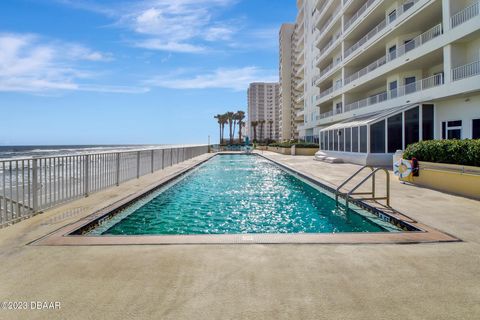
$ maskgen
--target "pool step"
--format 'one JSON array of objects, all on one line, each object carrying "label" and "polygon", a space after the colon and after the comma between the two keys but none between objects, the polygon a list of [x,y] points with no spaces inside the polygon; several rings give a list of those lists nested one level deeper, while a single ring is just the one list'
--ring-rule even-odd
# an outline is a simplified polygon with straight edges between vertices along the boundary
[{"label": "pool step", "polygon": [[321,161],[329,163],[343,163],[343,160],[340,158],[330,157],[328,156],[324,153],[320,151],[315,154],[314,160]]}]

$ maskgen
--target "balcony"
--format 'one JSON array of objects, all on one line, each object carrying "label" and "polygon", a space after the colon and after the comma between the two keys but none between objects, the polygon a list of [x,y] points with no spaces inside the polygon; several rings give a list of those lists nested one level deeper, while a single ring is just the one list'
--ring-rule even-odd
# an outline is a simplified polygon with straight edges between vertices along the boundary
[{"label": "balcony", "polygon": [[396,16],[388,20],[384,19],[379,23],[364,36],[353,45],[345,50],[344,56],[345,58],[349,56],[356,51],[366,43],[387,27],[387,26],[395,21],[406,12],[412,8],[414,4],[420,0],[414,0],[401,6],[396,9]]},{"label": "balcony", "polygon": [[318,63],[328,51],[335,47],[339,42],[342,35],[341,31],[334,36],[332,38],[320,51],[316,57],[315,60],[315,64],[319,65],[318,64]]},{"label": "balcony", "polygon": [[319,24],[320,20],[324,15],[329,6],[333,3],[334,0],[325,0],[321,7],[315,12],[317,12],[317,16],[315,17],[314,24],[317,25]]},{"label": "balcony", "polygon": [[[344,23],[344,31],[347,32],[347,31],[352,24],[359,18],[359,16],[363,14],[376,0],[368,0],[349,20]],[[344,3],[346,2],[345,0]]]},{"label": "balcony", "polygon": [[404,96],[418,92],[426,90],[431,88],[440,86],[444,84],[443,74],[438,74],[433,76],[432,76],[407,85],[401,86],[396,89],[383,92],[373,96],[368,97],[364,99],[356,101],[352,103],[345,105],[345,112],[351,111],[383,102],[389,100]]},{"label": "balcony", "polygon": [[480,75],[480,61],[476,61],[471,63],[452,69],[452,81],[456,81],[471,77]]},{"label": "balcony", "polygon": [[327,29],[331,28],[331,27],[338,17],[341,10],[341,6],[337,6],[339,7],[336,7],[330,17],[319,30],[319,32],[316,36],[315,41],[316,42],[324,35]]},{"label": "balcony", "polygon": [[451,17],[451,27],[454,28],[476,17],[480,14],[480,1],[476,1],[476,2],[467,7],[459,12],[455,14]]},{"label": "balcony", "polygon": [[408,42],[401,46],[400,46],[394,51],[385,56],[383,56],[372,63],[351,75],[345,78],[345,84],[348,84],[360,78],[382,66],[404,55],[408,52],[419,47],[433,39],[443,34],[442,24],[438,24],[432,28]]},{"label": "balcony", "polygon": [[317,77],[315,81],[315,85],[318,86],[319,83],[339,65],[341,64],[342,60],[343,59],[338,59],[340,60],[336,60],[320,71],[320,73]]},{"label": "balcony", "polygon": [[305,97],[304,93],[301,94],[294,98],[295,102],[298,104],[300,104],[300,102],[304,101],[304,97]]},{"label": "balcony", "polygon": [[337,82],[333,85],[333,86],[321,91],[319,95],[317,95],[315,99],[317,105],[322,102],[321,100],[325,97],[332,94],[336,91],[342,88],[343,86],[341,81]]}]

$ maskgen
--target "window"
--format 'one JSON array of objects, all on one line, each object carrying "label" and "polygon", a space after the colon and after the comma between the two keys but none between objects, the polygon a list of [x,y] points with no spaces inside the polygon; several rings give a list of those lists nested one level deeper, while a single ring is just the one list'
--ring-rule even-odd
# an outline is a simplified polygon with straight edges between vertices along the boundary
[{"label": "window", "polygon": [[396,58],[396,45],[393,46],[388,49],[389,53],[389,59],[391,60]]},{"label": "window", "polygon": [[416,77],[407,77],[404,79],[405,89],[405,93],[407,94],[412,93],[416,91],[416,87],[415,83],[416,81]]},{"label": "window", "polygon": [[399,150],[403,149],[402,142],[402,137],[403,133],[402,126],[402,115],[401,113],[391,117],[387,119],[387,123],[388,131],[387,129],[388,137],[388,153],[394,153]]},{"label": "window", "polygon": [[362,153],[366,153],[367,151],[367,126],[361,126],[360,129],[360,152]]},{"label": "window", "polygon": [[405,147],[406,147],[410,144],[415,143],[419,141],[419,107],[415,107],[415,108],[405,111]]},{"label": "window", "polygon": [[429,104],[426,104],[422,106],[422,140],[433,140],[434,138],[434,106]]},{"label": "window", "polygon": [[394,21],[396,18],[396,10],[394,10],[388,14],[388,19],[390,23]]},{"label": "window", "polygon": [[397,97],[397,81],[392,81],[394,82],[390,82],[389,85],[390,94],[391,98],[393,98]]},{"label": "window", "polygon": [[342,105],[343,103],[341,102],[339,103],[337,103],[335,109],[335,114],[343,113],[342,112]]},{"label": "window", "polygon": [[473,119],[472,122],[472,139],[480,139],[480,119]]},{"label": "window", "polygon": [[404,41],[405,48],[405,52],[407,52],[413,50],[415,47],[415,41],[411,39],[407,40]]},{"label": "window", "polygon": [[370,125],[370,152],[373,153],[385,153],[385,120]]},{"label": "window", "polygon": [[358,147],[359,129],[358,127],[354,127],[353,129],[352,127],[352,152],[358,152]]},{"label": "window", "polygon": [[339,146],[339,151],[344,151],[344,129],[340,129],[339,131],[338,129]]},{"label": "window", "polygon": [[323,150],[324,150],[324,133],[322,132],[320,132],[320,149]]},{"label": "window", "polygon": [[415,4],[414,1],[407,1],[409,2],[405,2],[403,5],[403,10],[406,11],[409,9]]},{"label": "window", "polygon": [[346,128],[345,131],[345,151],[347,152],[351,152],[351,128]]},{"label": "window", "polygon": [[333,142],[334,144],[333,137],[333,130],[330,130],[329,133],[329,146],[328,150],[334,150],[333,147]]},{"label": "window", "polygon": [[334,151],[338,151],[338,141],[339,139],[338,130],[334,130]]},{"label": "window", "polygon": [[462,121],[460,120],[456,120],[454,121],[442,122],[442,130],[444,130],[444,132],[442,132],[442,137],[446,137],[446,139],[461,139]]}]

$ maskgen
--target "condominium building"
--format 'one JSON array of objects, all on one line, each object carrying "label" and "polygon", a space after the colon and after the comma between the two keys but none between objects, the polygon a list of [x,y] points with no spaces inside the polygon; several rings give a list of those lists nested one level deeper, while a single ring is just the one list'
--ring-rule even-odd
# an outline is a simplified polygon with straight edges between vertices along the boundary
[{"label": "condominium building", "polygon": [[293,104],[292,90],[293,88],[293,58],[293,52],[292,43],[295,26],[294,24],[288,24],[286,23],[281,26],[279,34],[279,79],[280,83],[279,100],[279,140],[284,141],[294,139],[294,134],[295,128],[294,119],[296,115],[294,111]]},{"label": "condominium building", "polygon": [[[298,12],[308,10],[304,17],[312,17],[315,30],[306,33],[304,46],[308,52],[316,54],[312,62],[305,58],[304,71],[313,70],[313,83],[319,92],[312,97],[313,90],[305,89],[305,123],[300,130],[306,137],[311,132],[319,137],[321,150],[317,158],[332,157],[360,164],[384,165],[390,163],[394,152],[405,149],[408,144],[427,139],[480,138],[480,19],[479,1],[453,0],[306,0]],[[307,101],[312,101],[318,111],[310,125],[307,121],[311,116],[307,106]]]},{"label": "condominium building", "polygon": [[249,137],[260,141],[269,139],[272,140],[278,140],[279,136],[279,83],[267,83],[259,82],[250,84],[247,92],[248,98],[248,109]]}]

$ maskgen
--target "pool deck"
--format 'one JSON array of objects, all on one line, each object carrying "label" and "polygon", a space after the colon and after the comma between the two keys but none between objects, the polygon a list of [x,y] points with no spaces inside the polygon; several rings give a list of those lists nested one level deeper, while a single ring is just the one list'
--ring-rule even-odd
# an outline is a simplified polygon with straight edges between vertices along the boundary
[{"label": "pool deck", "polygon": [[[210,155],[204,155],[161,171],[67,204],[0,230],[0,301],[60,301],[61,310],[0,311],[0,319],[232,319],[480,319],[480,202],[402,183],[392,177],[392,206],[415,220],[459,238],[463,242],[442,242],[403,245],[393,244],[289,244],[203,245],[56,246],[30,245],[31,242],[85,217],[180,171],[189,168]],[[352,164],[330,164],[314,161],[311,156],[287,156],[264,151],[264,156],[312,176],[331,186],[336,186],[360,167]]]}]

